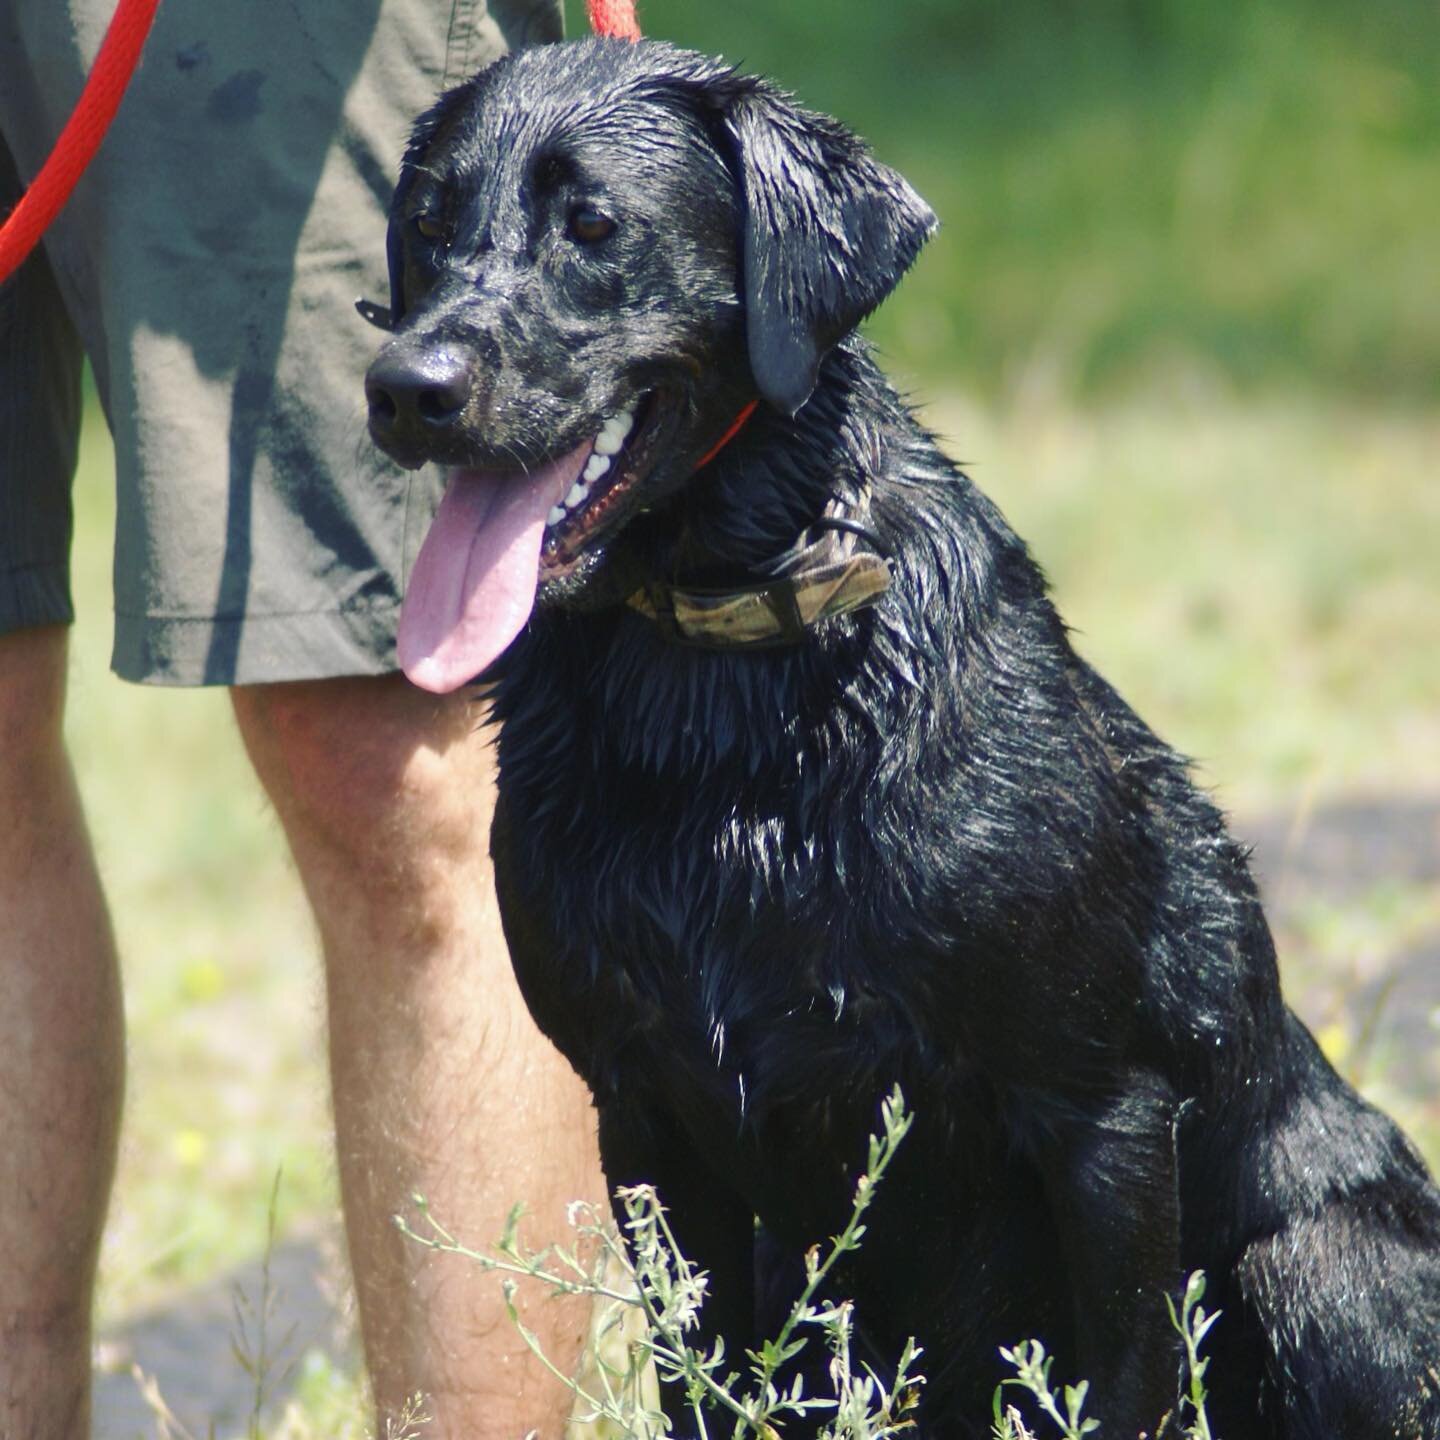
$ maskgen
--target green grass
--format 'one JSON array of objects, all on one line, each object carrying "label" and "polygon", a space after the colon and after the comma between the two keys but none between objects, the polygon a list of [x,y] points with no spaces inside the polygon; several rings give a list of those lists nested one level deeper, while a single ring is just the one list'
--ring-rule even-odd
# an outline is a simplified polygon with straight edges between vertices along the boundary
[{"label": "green grass", "polygon": [[1062,612],[1078,633],[1075,641],[1168,741],[1200,761],[1201,777],[1240,810],[1292,803],[1306,790],[1323,800],[1353,790],[1430,791],[1440,788],[1440,710],[1435,703],[1434,657],[1440,635],[1440,488],[1432,482],[1440,441],[1440,413],[1378,410],[1316,397],[1293,396],[1244,406],[1221,393],[1165,391],[1150,399],[1078,409],[1048,397],[1001,412],[958,401],[938,402],[932,416],[982,486],[998,499],[1051,575]]},{"label": "green grass", "polygon": [[[912,303],[880,318],[874,329],[903,368],[1001,396],[1026,385],[1036,370],[1085,395],[1127,387],[1159,366],[1196,370],[1235,386],[1318,384],[1380,399],[1440,397],[1440,287],[1433,282],[1440,215],[1440,10],[1425,0],[1383,0],[1361,7],[1330,0],[1241,0],[1219,7],[1178,0],[1047,0],[1011,7],[980,0],[824,0],[780,0],[761,6],[716,5],[707,0],[640,0],[646,33],[720,54],[766,74],[861,130],[933,203],[944,226],[907,284]],[[570,34],[584,31],[578,0],[570,0]]]}]

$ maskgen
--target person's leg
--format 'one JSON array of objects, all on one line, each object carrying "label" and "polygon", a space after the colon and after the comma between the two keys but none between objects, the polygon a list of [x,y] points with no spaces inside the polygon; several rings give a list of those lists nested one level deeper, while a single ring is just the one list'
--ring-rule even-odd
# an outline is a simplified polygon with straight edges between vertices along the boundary
[{"label": "person's leg", "polygon": [[[113,938],[63,737],[68,625],[73,616],[67,567],[71,524],[70,488],[81,416],[81,350],[42,249],[0,288],[0,1436],[5,1440],[86,1440],[89,1434],[90,1310],[97,1252],[113,1171],[123,1079],[123,1026]],[[18,199],[23,184],[4,133],[0,134],[0,214]],[[0,45],[0,133],[14,95],[10,49]]]},{"label": "person's leg", "polygon": [[62,732],[67,631],[52,625],[0,635],[0,920],[0,1263],[0,1435],[6,1440],[89,1440],[90,1293],[114,1163],[123,1078],[122,1013],[113,937]]},{"label": "person's leg", "polygon": [[[232,691],[244,742],[284,826],[319,924],[326,965],[337,1142],[349,1245],[381,1427],[415,1391],[426,1393],[435,1437],[559,1437],[569,1399],[533,1360],[505,1315],[498,1279],[455,1257],[433,1254],[400,1235],[391,1220],[420,1192],[447,1228],[477,1248],[489,1249],[513,1203],[522,1199],[533,1216],[524,1229],[531,1243],[563,1237],[566,1202],[603,1197],[588,1099],[579,1081],[535,1029],[520,999],[498,922],[487,850],[493,787],[491,747],[462,700],[435,701],[395,676],[246,687]],[[586,1305],[550,1302],[530,1306],[527,1318],[558,1365],[572,1365],[589,1316]]]}]

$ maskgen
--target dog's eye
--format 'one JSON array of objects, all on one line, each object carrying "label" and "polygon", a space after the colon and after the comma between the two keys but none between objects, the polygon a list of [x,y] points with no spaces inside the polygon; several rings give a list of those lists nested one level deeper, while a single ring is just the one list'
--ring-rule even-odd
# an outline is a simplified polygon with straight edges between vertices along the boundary
[{"label": "dog's eye", "polygon": [[445,231],[444,223],[440,217],[429,213],[420,213],[414,217],[414,224],[417,231],[423,238],[434,241],[443,238]]},{"label": "dog's eye", "polygon": [[608,238],[617,228],[615,221],[593,207],[581,206],[571,212],[568,223],[568,232],[571,238],[585,244],[596,244]]}]

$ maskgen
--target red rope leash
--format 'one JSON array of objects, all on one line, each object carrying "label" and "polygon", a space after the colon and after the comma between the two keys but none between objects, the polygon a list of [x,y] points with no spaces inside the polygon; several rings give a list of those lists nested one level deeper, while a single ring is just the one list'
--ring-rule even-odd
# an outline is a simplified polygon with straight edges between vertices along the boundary
[{"label": "red rope leash", "polygon": [[694,468],[697,471],[709,464],[735,437],[754,413],[758,406],[758,400],[751,400],[741,411],[718,441],[697,463]]},{"label": "red rope leash", "polygon": [[40,172],[0,228],[0,283],[19,267],[67,201],[78,179],[92,160],[119,107],[151,27],[159,0],[120,0],[77,104]]},{"label": "red rope leash", "polygon": [[641,32],[636,17],[634,0],[587,0],[587,9],[592,30],[596,35],[625,39],[633,42],[641,39]]}]

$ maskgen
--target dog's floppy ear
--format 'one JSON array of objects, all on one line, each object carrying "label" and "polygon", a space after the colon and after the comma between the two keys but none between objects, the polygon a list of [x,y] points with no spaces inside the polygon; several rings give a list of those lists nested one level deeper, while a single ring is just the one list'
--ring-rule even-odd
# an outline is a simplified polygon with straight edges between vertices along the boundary
[{"label": "dog's floppy ear", "polygon": [[733,142],[744,202],[743,266],[750,362],[760,393],[776,408],[792,416],[813,393],[822,356],[890,294],[938,223],[933,211],[900,174],[875,160],[859,138],[833,119],[805,110],[770,85],[740,81],[722,108],[723,124]]}]

